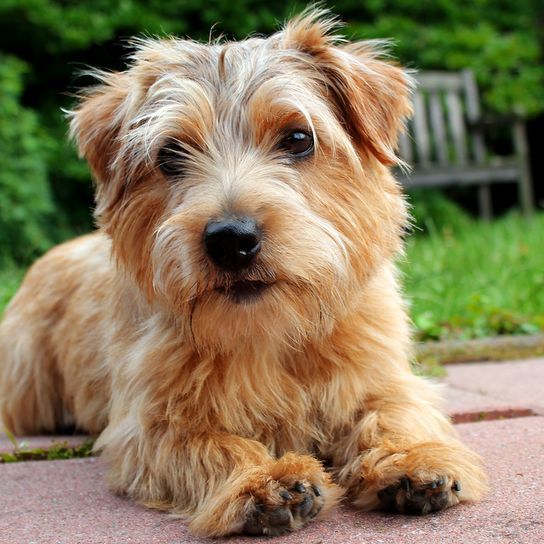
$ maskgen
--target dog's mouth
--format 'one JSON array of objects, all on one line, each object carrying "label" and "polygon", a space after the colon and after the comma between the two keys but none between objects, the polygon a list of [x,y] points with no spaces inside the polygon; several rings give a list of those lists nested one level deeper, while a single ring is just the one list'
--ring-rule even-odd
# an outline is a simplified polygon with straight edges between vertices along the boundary
[{"label": "dog's mouth", "polygon": [[218,291],[226,296],[232,301],[238,304],[246,304],[254,302],[260,298],[265,291],[271,287],[274,283],[267,283],[262,281],[238,280],[226,286],[221,286],[216,289]]}]

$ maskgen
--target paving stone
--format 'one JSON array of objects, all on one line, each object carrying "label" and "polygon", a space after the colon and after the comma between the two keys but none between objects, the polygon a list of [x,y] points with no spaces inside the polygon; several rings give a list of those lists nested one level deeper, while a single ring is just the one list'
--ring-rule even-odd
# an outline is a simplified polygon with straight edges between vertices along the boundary
[{"label": "paving stone", "polygon": [[536,412],[522,402],[510,402],[499,400],[495,398],[468,391],[447,384],[444,391],[447,412],[455,423],[464,423],[505,418],[524,417],[531,415],[535,415]]},{"label": "paving stone", "polygon": [[189,535],[183,522],[164,513],[148,510],[111,494],[104,483],[105,467],[100,459],[31,462],[0,465],[0,544],[82,544],[123,543],[162,544],[247,543],[266,542],[277,544],[380,544],[446,543],[495,544],[533,544],[544,541],[544,517],[541,510],[544,499],[544,417],[527,417],[517,419],[461,424],[458,429],[464,440],[480,453],[486,461],[491,481],[489,496],[479,504],[458,506],[436,515],[421,517],[394,516],[376,513],[362,514],[345,507],[337,509],[328,520],[315,522],[303,530],[285,537],[266,539],[236,537],[212,540]]},{"label": "paving stone", "polygon": [[460,390],[479,395],[481,400],[485,398],[498,405],[503,404],[531,409],[536,413],[544,416],[544,358],[535,358],[520,361],[485,363],[467,363],[448,366],[447,383],[456,390]]}]

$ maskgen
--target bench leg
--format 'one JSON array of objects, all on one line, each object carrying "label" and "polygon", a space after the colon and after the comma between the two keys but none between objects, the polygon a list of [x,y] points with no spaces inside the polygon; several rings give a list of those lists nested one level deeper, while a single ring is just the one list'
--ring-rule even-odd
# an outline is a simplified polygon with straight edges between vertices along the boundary
[{"label": "bench leg", "polygon": [[487,184],[483,185],[478,185],[478,206],[481,219],[485,221],[490,221],[492,218],[492,208],[491,189],[490,185]]},{"label": "bench leg", "polygon": [[528,216],[532,215],[534,208],[534,200],[530,167],[529,160],[529,155],[525,125],[522,121],[517,121],[514,125],[514,142],[516,154],[518,158],[520,171],[520,177],[518,185],[520,202],[524,215]]}]

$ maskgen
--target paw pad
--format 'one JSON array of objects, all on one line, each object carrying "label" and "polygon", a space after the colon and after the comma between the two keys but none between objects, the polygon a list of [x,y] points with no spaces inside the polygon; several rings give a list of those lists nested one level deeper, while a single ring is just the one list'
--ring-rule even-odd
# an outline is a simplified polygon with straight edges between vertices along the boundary
[{"label": "paw pad", "polygon": [[323,507],[324,501],[319,487],[297,482],[289,489],[282,487],[274,490],[275,496],[271,496],[255,505],[253,510],[248,517],[243,528],[244,533],[250,535],[262,535],[275,536],[284,534],[300,528],[307,524],[310,520],[316,517]]}]

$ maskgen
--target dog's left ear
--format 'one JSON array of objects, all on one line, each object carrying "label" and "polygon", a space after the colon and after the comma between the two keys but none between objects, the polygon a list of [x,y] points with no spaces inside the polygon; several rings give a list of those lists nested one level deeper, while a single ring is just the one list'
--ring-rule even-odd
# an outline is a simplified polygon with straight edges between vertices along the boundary
[{"label": "dog's left ear", "polygon": [[336,21],[323,17],[327,13],[319,10],[312,10],[289,22],[285,28],[283,36],[287,47],[296,49],[312,57],[314,63],[320,73],[340,119],[356,144],[360,144],[384,164],[391,165],[399,162],[396,152],[398,144],[398,138],[412,112],[410,96],[414,81],[395,62],[383,60],[383,44],[371,41],[336,45],[338,38],[331,31]]}]

